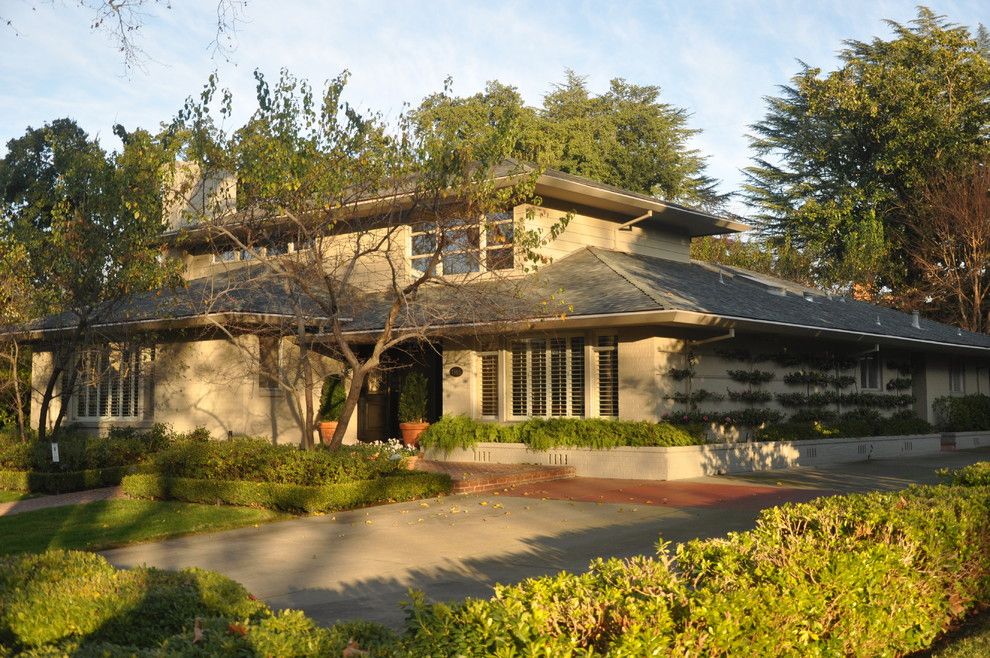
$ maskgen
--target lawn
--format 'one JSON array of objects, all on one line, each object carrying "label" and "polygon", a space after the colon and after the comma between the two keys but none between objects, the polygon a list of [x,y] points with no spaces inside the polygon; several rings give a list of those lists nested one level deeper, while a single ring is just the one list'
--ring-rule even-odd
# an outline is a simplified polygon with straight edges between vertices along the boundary
[{"label": "lawn", "polygon": [[990,655],[990,611],[986,611],[969,618],[963,626],[939,643],[931,650],[919,654],[919,656],[929,656],[933,658],[984,658]]},{"label": "lawn", "polygon": [[50,548],[97,550],[133,543],[157,540],[182,535],[223,530],[273,521],[287,516],[269,510],[252,508],[195,504],[168,501],[113,500],[47,509],[0,517],[0,554],[43,551]]}]

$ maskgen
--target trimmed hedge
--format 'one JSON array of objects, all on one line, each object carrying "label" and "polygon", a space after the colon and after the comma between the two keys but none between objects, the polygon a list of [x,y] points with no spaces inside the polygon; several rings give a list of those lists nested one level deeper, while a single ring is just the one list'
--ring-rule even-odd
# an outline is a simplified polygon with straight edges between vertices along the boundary
[{"label": "trimmed hedge", "polygon": [[80,471],[50,472],[22,471],[0,471],[0,490],[8,490],[38,493],[59,494],[120,484],[124,477],[135,470],[134,467],[117,467],[102,469],[92,469]]},{"label": "trimmed hedge", "polygon": [[[658,558],[597,559],[584,574],[562,573],[495,588],[494,597],[431,605],[414,592],[405,631],[399,636],[375,624],[355,623],[321,629],[299,612],[272,613],[237,585],[216,574],[191,570],[175,573],[144,569],[117,571],[96,554],[57,552],[0,560],[0,655],[38,648],[32,655],[127,656],[342,655],[349,640],[378,658],[406,656],[609,656],[626,658],[650,655],[717,656],[819,655],[900,656],[929,647],[937,637],[990,597],[990,486],[924,486],[900,491],[838,496],[764,510],[751,531],[671,547],[661,542]],[[194,642],[193,625],[201,617],[201,640]]]},{"label": "trimmed hedge", "polygon": [[403,501],[449,493],[451,486],[450,477],[444,474],[405,472],[388,477],[318,486],[277,483],[180,478],[157,475],[129,475],[122,480],[122,490],[134,498],[179,500],[189,502],[260,507],[277,510],[300,513],[328,512],[388,502]]},{"label": "trimmed hedge", "polygon": [[599,419],[556,418],[550,419],[533,419],[515,424],[501,424],[476,421],[465,416],[443,416],[439,421],[430,425],[420,438],[420,446],[440,449],[448,452],[457,448],[467,449],[480,442],[524,443],[534,450],[545,450],[556,447],[583,447],[601,449],[625,446],[672,446],[695,445],[704,443],[702,430],[664,423]]},{"label": "trimmed hedge", "polygon": [[971,394],[973,395],[940,397],[933,401],[933,411],[936,426],[941,430],[953,432],[964,431],[990,430],[990,396],[979,394]]},{"label": "trimmed hedge", "polygon": [[864,412],[848,413],[838,417],[827,412],[822,414],[820,419],[796,420],[768,426],[755,432],[753,439],[759,441],[789,441],[834,438],[909,435],[927,434],[932,432],[933,428],[927,421],[912,415],[885,417],[875,413]]},{"label": "trimmed hedge", "polygon": [[386,446],[378,445],[343,446],[334,451],[320,447],[315,450],[302,450],[292,445],[275,445],[266,440],[251,438],[237,438],[228,440],[209,440],[179,441],[151,458],[151,469],[167,477],[213,480],[262,482],[305,485],[321,485],[373,479],[396,474],[404,470],[400,453]]}]

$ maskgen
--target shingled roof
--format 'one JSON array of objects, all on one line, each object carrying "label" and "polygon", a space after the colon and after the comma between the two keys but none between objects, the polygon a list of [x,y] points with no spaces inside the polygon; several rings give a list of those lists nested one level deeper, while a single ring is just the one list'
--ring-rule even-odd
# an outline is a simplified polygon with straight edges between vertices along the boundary
[{"label": "shingled roof", "polygon": [[[643,314],[643,324],[651,323],[650,312],[684,312],[729,323],[740,322],[772,332],[785,326],[791,331],[851,333],[860,336],[941,344],[949,347],[990,351],[990,337],[922,318],[915,328],[912,315],[889,308],[824,293],[794,283],[735,268],[698,262],[681,262],[588,246],[518,280],[480,282],[457,288],[456,295],[443,285],[423,289],[418,302],[406,308],[405,323],[432,326],[441,334],[446,327],[515,321],[557,319],[563,322],[596,317],[603,326],[609,323],[607,318]],[[168,326],[220,315],[248,318],[252,316],[291,317],[301,308],[314,324],[321,323],[319,304],[303,295],[293,295],[286,283],[253,267],[192,281],[184,288],[141,294],[119,301],[105,316],[105,324],[116,326],[141,325],[151,322]],[[372,332],[380,329],[389,299],[368,293],[349,295],[341,314],[348,316],[348,332]],[[75,325],[72,315],[65,314],[42,319],[23,329],[37,335]]]}]

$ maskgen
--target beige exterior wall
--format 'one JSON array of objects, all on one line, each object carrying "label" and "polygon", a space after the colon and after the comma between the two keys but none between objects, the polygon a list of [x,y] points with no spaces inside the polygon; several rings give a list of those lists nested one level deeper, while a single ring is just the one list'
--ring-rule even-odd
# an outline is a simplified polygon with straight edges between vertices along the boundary
[{"label": "beige exterior wall", "polygon": [[[673,335],[670,329],[655,328],[628,328],[617,331],[562,332],[558,336],[583,335],[586,343],[585,376],[586,417],[598,417],[598,374],[594,348],[597,334],[619,334],[619,418],[627,420],[659,420],[664,414],[688,411],[691,405],[669,399],[674,395],[706,390],[724,396],[721,401],[703,401],[696,404],[699,410],[728,414],[748,408],[766,408],[781,412],[786,418],[804,408],[783,406],[776,399],[776,394],[825,392],[830,388],[822,386],[791,385],[784,382],[786,373],[802,370],[800,366],[780,366],[769,360],[756,363],[739,361],[719,353],[725,350],[748,350],[753,354],[776,354],[785,349],[795,353],[814,353],[828,348],[819,342],[788,339],[742,337],[699,345]],[[548,334],[531,334],[501,340],[488,346],[469,340],[454,345],[445,343],[443,406],[444,414],[465,415],[476,419],[509,422],[520,419],[511,416],[511,355],[508,349],[511,339],[546,338]],[[914,412],[929,419],[932,399],[948,394],[948,363],[935,357],[913,377],[914,391],[886,391],[886,383],[901,376],[889,363],[912,364],[912,354],[880,348],[881,389],[861,389],[859,364],[837,374],[855,377],[856,382],[840,391],[844,393],[867,392],[895,396],[911,392],[919,399]],[[500,411],[498,418],[481,418],[479,353],[493,351],[499,354],[499,389]],[[774,380],[753,389],[769,392],[774,398],[764,404],[729,400],[728,391],[746,391],[748,385],[732,380],[727,371],[753,369],[775,372]],[[966,373],[967,392],[988,391],[987,369]],[[694,376],[679,381],[670,376],[670,370],[693,367]],[[826,409],[841,412],[853,411],[856,406],[831,404]],[[849,345],[843,353],[851,355],[869,350]],[[464,372],[457,378],[449,374],[455,365]],[[907,406],[879,412],[890,414]]]},{"label": "beige exterior wall", "polygon": [[52,353],[34,350],[32,354],[32,389],[30,413],[30,427],[37,430],[42,424],[50,428],[53,424],[61,407],[61,400],[57,393],[52,400],[46,418],[42,421],[40,414],[43,394],[52,371],[53,363]]},{"label": "beige exterior wall", "polygon": [[[690,238],[656,228],[653,224],[644,223],[632,226],[627,230],[619,230],[621,222],[617,219],[575,212],[558,237],[540,250],[543,256],[555,260],[588,246],[686,262],[690,260]],[[528,228],[539,230],[544,237],[550,237],[552,228],[560,226],[567,215],[566,211],[529,205],[522,205],[516,208],[517,223],[524,222]]]},{"label": "beige exterior wall", "polygon": [[[269,438],[279,443],[296,444],[300,443],[306,391],[299,366],[298,350],[290,340],[283,339],[280,346],[282,382],[280,390],[268,390],[260,385],[258,370],[258,337],[246,334],[232,340],[214,339],[163,343],[156,346],[156,356],[150,372],[146,372],[146,393],[143,418],[134,420],[78,421],[73,417],[71,408],[65,421],[102,433],[112,426],[148,427],[153,423],[165,423],[178,432],[186,432],[203,426],[216,438],[239,435]],[[322,379],[330,374],[340,372],[339,364],[329,359],[315,358],[314,405],[318,407]],[[33,370],[37,391],[50,366],[50,353],[35,352]],[[358,416],[354,413],[344,442],[356,442]],[[33,410],[40,409],[40,394],[36,394]],[[54,419],[58,409],[56,400],[49,418]],[[31,422],[37,426],[37,410]]]}]

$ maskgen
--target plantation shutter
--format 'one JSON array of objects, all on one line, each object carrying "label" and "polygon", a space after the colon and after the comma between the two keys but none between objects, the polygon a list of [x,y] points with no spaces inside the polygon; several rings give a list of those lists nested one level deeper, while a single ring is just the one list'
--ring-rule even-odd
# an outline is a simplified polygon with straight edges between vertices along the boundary
[{"label": "plantation shutter", "polygon": [[617,347],[618,343],[617,336],[599,336],[597,345],[598,371],[599,415],[603,417],[617,417],[619,396],[618,381],[618,358]]},{"label": "plantation shutter", "polygon": [[585,340],[581,337],[538,339],[511,343],[511,355],[512,415],[518,417],[548,417],[585,416],[584,396],[585,392],[584,353]]},{"label": "plantation shutter", "polygon": [[498,379],[498,353],[485,353],[480,355],[481,365],[480,387],[481,415],[485,417],[497,417],[499,412]]}]

